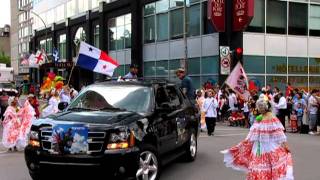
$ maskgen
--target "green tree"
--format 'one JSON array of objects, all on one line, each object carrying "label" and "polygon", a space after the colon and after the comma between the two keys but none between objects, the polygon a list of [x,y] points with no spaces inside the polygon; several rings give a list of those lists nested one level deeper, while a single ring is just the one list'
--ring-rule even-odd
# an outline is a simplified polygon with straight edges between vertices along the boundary
[{"label": "green tree", "polygon": [[11,66],[11,63],[10,56],[7,56],[3,51],[1,52],[0,53],[0,63],[6,64],[8,68],[9,67]]}]

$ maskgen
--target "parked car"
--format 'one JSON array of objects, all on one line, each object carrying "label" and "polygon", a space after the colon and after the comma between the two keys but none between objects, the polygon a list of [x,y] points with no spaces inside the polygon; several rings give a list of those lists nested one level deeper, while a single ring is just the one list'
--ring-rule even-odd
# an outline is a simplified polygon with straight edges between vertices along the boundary
[{"label": "parked car", "polygon": [[9,82],[0,82],[0,94],[1,96],[3,92],[5,92],[10,96],[14,96],[18,94],[18,92],[15,87],[15,85]]},{"label": "parked car", "polygon": [[64,103],[58,105],[63,112],[35,121],[32,126],[28,145],[25,149],[25,160],[31,176],[34,180],[45,178],[51,173],[46,173],[45,167],[49,166],[69,168],[82,166],[101,167],[107,174],[153,180],[159,179],[163,165],[179,157],[183,158],[188,161],[195,161],[197,153],[197,144],[199,121],[199,117],[196,109],[176,85],[163,81],[145,81],[143,82],[105,82],[88,86],[66,108]]}]

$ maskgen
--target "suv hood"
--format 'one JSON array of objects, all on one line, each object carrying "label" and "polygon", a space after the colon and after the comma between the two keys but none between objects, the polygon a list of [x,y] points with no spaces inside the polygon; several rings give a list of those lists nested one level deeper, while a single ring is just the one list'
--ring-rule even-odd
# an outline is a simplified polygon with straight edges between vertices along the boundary
[{"label": "suv hood", "polygon": [[36,122],[36,124],[48,123],[49,124],[70,123],[98,124],[113,125],[115,124],[120,125],[129,125],[129,124],[142,118],[142,116],[137,113],[131,112],[115,112],[95,111],[75,112],[67,111],[69,112],[64,112],[49,116],[48,118],[40,120],[41,121]]}]

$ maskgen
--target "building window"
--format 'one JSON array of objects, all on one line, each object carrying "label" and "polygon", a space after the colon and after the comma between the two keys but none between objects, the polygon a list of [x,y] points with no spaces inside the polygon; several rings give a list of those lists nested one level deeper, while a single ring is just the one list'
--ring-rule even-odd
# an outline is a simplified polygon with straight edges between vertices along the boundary
[{"label": "building window", "polygon": [[164,41],[168,40],[168,13],[162,13],[164,14],[159,14],[155,17],[157,17],[157,41]]},{"label": "building window", "polygon": [[253,87],[252,86],[252,85],[258,89],[259,90],[263,87],[265,86],[265,76],[258,76],[254,75],[250,75],[248,76],[248,80],[249,86]]},{"label": "building window", "polygon": [[296,35],[307,35],[308,23],[308,5],[304,3],[294,3],[290,2],[289,7],[289,34]]},{"label": "building window", "polygon": [[164,77],[168,78],[169,74],[167,73],[169,72],[168,65],[168,60],[162,60],[160,61],[156,61],[156,76],[159,77]]},{"label": "building window", "polygon": [[184,5],[184,0],[170,0],[170,8],[181,7],[185,6]]},{"label": "building window", "polygon": [[310,5],[310,15],[309,22],[310,36],[320,36],[320,6],[318,5]]},{"label": "building window", "polygon": [[287,83],[287,77],[285,76],[266,76],[266,84],[272,85],[270,86],[273,87],[277,87],[279,88],[281,92],[285,92]]},{"label": "building window", "polygon": [[266,65],[267,63],[266,72],[268,74],[287,74],[287,58],[283,57],[277,57],[267,56],[266,59]]},{"label": "building window", "polygon": [[[41,40],[40,41],[40,46],[39,50],[44,50],[46,54],[52,54],[52,38],[48,38],[47,41],[45,39]],[[25,52],[24,49],[23,52]]]},{"label": "building window", "polygon": [[265,57],[263,56],[245,56],[243,59],[243,61],[244,67],[247,73],[260,74],[264,74],[265,72]]},{"label": "building window", "polygon": [[69,0],[71,1],[67,2],[67,17],[70,17],[75,15],[76,13],[76,0]]},{"label": "building window", "polygon": [[218,56],[212,56],[210,57],[202,57],[201,62],[201,66],[202,72],[200,73],[205,74],[218,74],[219,65],[218,60]]},{"label": "building window", "polygon": [[255,6],[254,11],[254,17],[252,21],[248,27],[246,31],[253,32],[265,32],[265,0],[255,0],[254,2]]},{"label": "building window", "polygon": [[267,33],[286,34],[287,30],[286,31],[287,23],[287,2],[285,1],[267,0]]},{"label": "building window", "polygon": [[144,18],[144,42],[147,43],[151,43],[155,41],[155,16],[149,16]]},{"label": "building window", "polygon": [[125,15],[110,19],[108,23],[109,31],[109,50],[119,50],[127,48],[131,48],[131,32],[132,34],[131,27],[131,14],[127,14]]},{"label": "building window", "polygon": [[58,41],[58,47],[60,58],[61,59],[66,59],[66,34],[63,34],[59,36]]},{"label": "building window", "polygon": [[144,76],[150,77],[154,77],[156,74],[156,68],[155,61],[150,61],[152,62],[144,62]]},{"label": "building window", "polygon": [[151,4],[146,4],[144,8],[144,16],[152,15],[155,14],[155,7],[156,9],[155,3],[149,3]]},{"label": "building window", "polygon": [[89,9],[88,4],[89,1],[85,0],[78,0],[78,11],[79,13],[87,11]]},{"label": "building window", "polygon": [[187,13],[187,22],[188,28],[187,30],[188,36],[196,36],[200,35],[200,4],[196,4],[188,8]]},{"label": "building window", "polygon": [[94,28],[94,46],[98,48],[100,47],[99,40],[100,29],[99,25],[96,25]]},{"label": "building window", "polygon": [[56,8],[56,21],[60,21],[65,19],[65,5],[63,4],[59,6]]},{"label": "building window", "polygon": [[318,89],[320,89],[320,83],[319,83],[320,81],[320,77],[318,76],[310,76],[309,79],[309,90]]},{"label": "building window", "polygon": [[156,13],[160,13],[168,11],[169,7],[169,0],[159,0],[161,1],[157,1],[156,4]]},{"label": "building window", "polygon": [[82,28],[84,27],[79,27],[76,32],[75,37],[74,35],[73,46],[73,52],[72,50],[73,57],[76,57],[77,54],[76,54],[78,51],[78,49],[80,46],[81,41],[84,41],[85,43],[86,39],[86,33],[84,29]]},{"label": "building window", "polygon": [[309,61],[309,74],[313,74],[315,75],[320,74],[320,58],[310,58]]},{"label": "building window", "polygon": [[171,39],[173,39],[182,38],[183,36],[184,23],[183,22],[184,17],[183,16],[183,9],[181,8],[179,9],[177,9],[170,12],[170,35]]}]

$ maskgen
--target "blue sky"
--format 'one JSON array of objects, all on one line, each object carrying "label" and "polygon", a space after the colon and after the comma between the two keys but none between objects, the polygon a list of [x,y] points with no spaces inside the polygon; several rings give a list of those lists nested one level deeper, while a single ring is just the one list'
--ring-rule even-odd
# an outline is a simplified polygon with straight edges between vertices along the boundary
[{"label": "blue sky", "polygon": [[0,22],[0,27],[3,27],[5,23],[6,24],[9,24],[10,26],[11,22],[10,7],[10,0],[1,0],[0,13],[1,11]]}]

